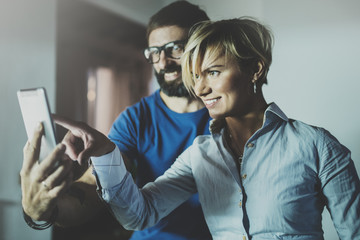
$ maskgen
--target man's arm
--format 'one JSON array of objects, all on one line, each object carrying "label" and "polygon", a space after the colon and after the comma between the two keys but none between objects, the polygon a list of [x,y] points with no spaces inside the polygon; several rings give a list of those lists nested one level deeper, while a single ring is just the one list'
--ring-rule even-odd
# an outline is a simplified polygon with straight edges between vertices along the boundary
[{"label": "man's arm", "polygon": [[[93,220],[97,216],[104,211],[109,211],[99,196],[96,190],[97,187],[96,180],[92,172],[93,171],[90,166],[83,175],[76,181],[71,185],[69,190],[58,200],[59,215],[55,223],[57,225],[63,227],[67,227],[74,226]],[[133,165],[127,157],[123,155],[122,157],[124,161],[126,169],[134,169]]]},{"label": "man's arm", "polygon": [[93,169],[89,168],[80,179],[73,183],[67,193],[60,197],[58,202],[59,214],[56,220],[55,224],[64,227],[75,226],[86,222],[93,219],[98,214],[106,209],[100,198],[98,196],[96,190],[96,184],[94,176],[91,174],[92,170]]}]

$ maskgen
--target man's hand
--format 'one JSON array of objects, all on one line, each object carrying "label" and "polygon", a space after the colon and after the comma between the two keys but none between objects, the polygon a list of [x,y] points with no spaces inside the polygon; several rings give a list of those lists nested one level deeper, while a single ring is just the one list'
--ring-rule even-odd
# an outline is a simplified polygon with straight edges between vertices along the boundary
[{"label": "man's hand", "polygon": [[62,142],[66,147],[66,154],[72,159],[78,161],[80,165],[86,161],[92,156],[98,157],[106,154],[114,150],[115,144],[108,139],[105,135],[93,128],[82,122],[75,121],[58,116],[54,115],[53,114],[53,118],[56,123],[68,129],[69,131],[64,138]]},{"label": "man's hand", "polygon": [[68,189],[73,180],[72,165],[73,162],[64,156],[65,148],[64,144],[60,144],[40,163],[38,162],[41,144],[41,140],[43,133],[43,127],[40,123],[38,128],[35,132],[31,142],[27,142],[24,148],[24,156],[22,169],[20,170],[22,194],[22,205],[25,213],[35,220],[48,220],[57,203],[58,198]]}]

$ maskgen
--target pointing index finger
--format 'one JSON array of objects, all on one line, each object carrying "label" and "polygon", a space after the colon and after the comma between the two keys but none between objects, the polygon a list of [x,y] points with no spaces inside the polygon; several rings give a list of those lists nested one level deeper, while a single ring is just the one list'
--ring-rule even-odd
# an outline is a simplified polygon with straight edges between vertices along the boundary
[{"label": "pointing index finger", "polygon": [[52,114],[52,117],[55,123],[62,126],[67,129],[71,131],[75,130],[77,126],[76,122],[62,116],[56,115],[57,114]]}]

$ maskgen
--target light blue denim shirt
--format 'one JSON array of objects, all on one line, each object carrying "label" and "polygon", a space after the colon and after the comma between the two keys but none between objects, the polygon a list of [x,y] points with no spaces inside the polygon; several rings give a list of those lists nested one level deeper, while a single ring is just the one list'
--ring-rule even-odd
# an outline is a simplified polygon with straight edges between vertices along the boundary
[{"label": "light blue denim shirt", "polygon": [[153,225],[196,192],[200,193],[199,197],[208,226],[214,239],[250,239],[254,240],[277,239],[297,239],[316,240],[323,239],[323,232],[321,223],[324,206],[328,209],[339,236],[343,240],[351,240],[360,239],[360,182],[348,149],[342,145],[328,132],[321,128],[310,126],[299,121],[288,119],[274,102],[265,110],[264,125],[246,143],[241,166],[237,163],[224,139],[224,125],[219,121],[212,123],[212,136],[200,136],[195,139],[193,145],[181,154],[169,170],[155,181],[139,189],[134,183],[130,174],[126,170],[120,158],[111,155],[92,159],[101,190],[102,197],[107,202],[115,216],[125,228],[139,230]]}]

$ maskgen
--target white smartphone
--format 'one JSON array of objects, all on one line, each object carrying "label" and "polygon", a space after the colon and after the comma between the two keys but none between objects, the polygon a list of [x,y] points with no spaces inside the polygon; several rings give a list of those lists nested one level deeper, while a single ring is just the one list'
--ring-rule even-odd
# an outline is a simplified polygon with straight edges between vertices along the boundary
[{"label": "white smartphone", "polygon": [[22,89],[17,91],[17,95],[23,119],[27,135],[30,141],[33,137],[34,131],[38,126],[41,121],[44,128],[44,134],[41,141],[41,148],[40,152],[39,161],[40,162],[57,146],[57,142],[54,125],[52,118],[47,96],[45,88],[39,87],[41,88],[26,89]]}]

